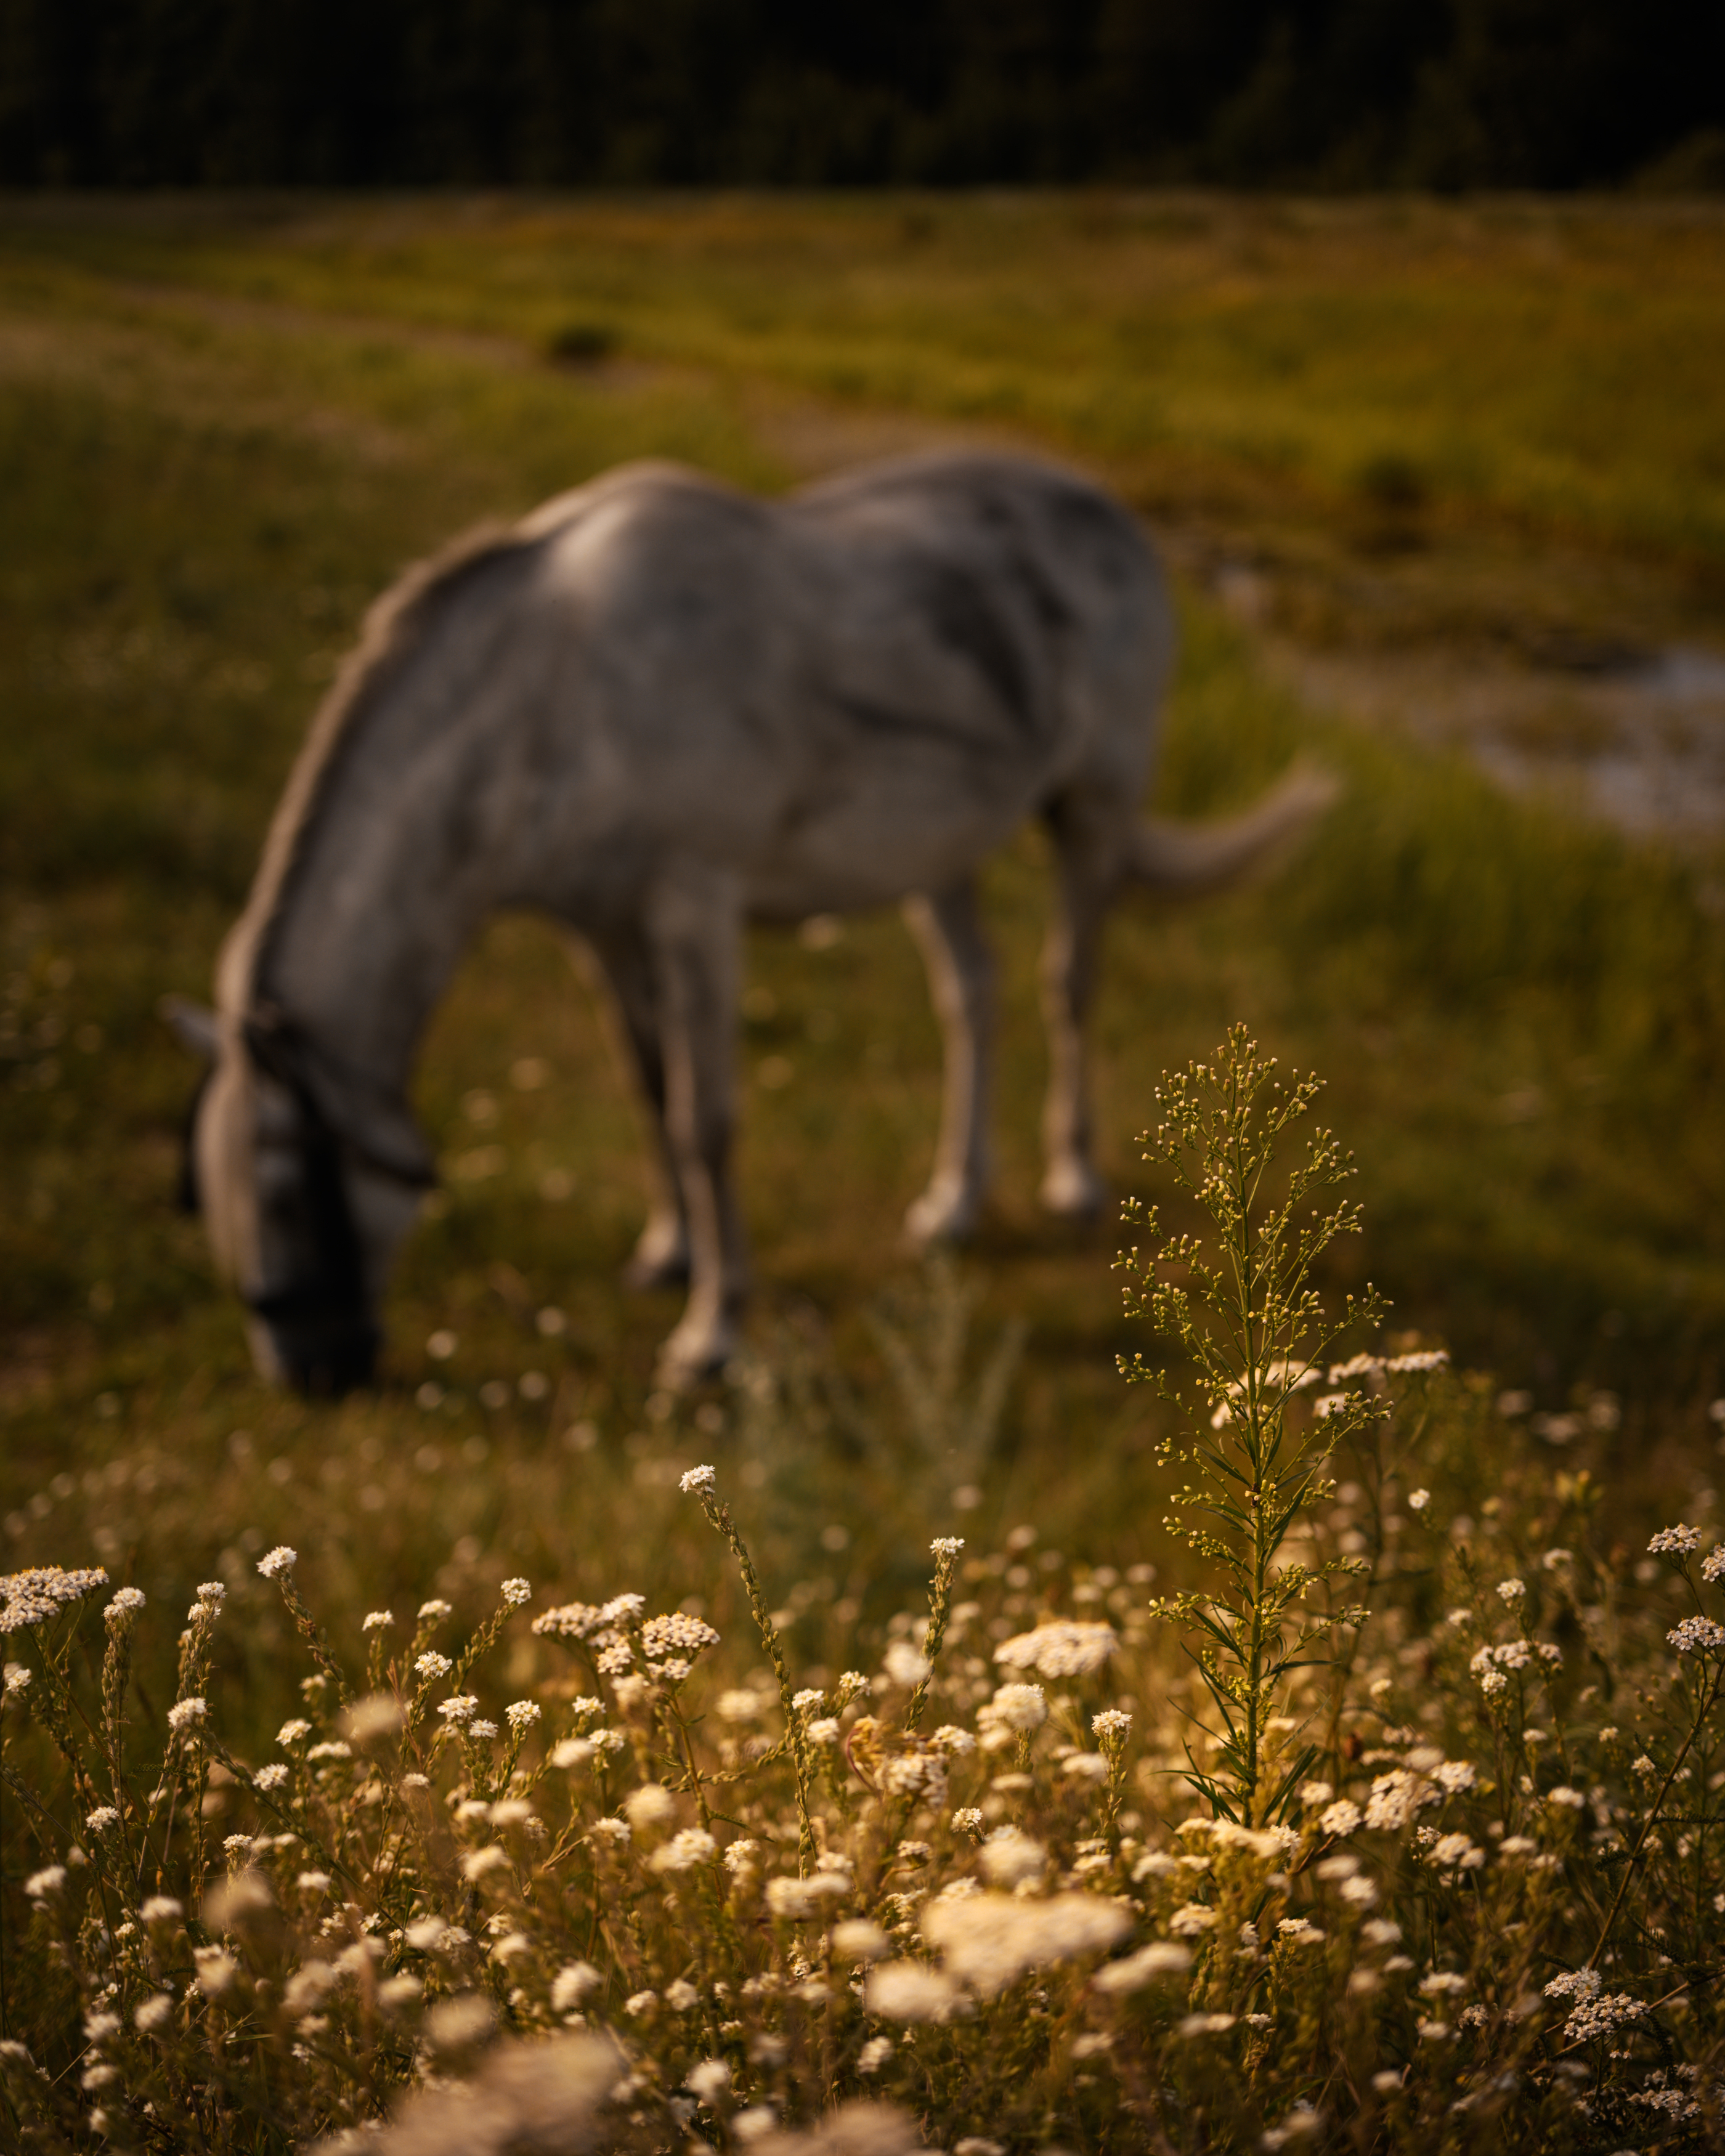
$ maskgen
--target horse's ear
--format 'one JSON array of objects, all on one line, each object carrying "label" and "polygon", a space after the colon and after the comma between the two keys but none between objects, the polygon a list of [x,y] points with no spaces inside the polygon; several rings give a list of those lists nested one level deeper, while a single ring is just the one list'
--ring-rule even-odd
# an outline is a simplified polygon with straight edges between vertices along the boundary
[{"label": "horse's ear", "polygon": [[218,1023],[214,1011],[175,993],[163,997],[157,1006],[158,1013],[182,1045],[200,1060],[213,1065],[217,1060],[219,1049]]}]

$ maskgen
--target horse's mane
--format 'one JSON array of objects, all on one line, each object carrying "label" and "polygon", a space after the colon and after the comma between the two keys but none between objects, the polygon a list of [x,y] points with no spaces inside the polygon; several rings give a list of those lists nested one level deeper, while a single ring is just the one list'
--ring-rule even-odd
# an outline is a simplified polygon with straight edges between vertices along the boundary
[{"label": "horse's mane", "polygon": [[477,525],[406,570],[367,609],[357,642],[344,660],[308,731],[271,822],[246,911],[251,943],[249,970],[253,995],[257,994],[263,965],[321,808],[378,696],[398,665],[417,646],[434,607],[475,573],[502,557],[539,544],[544,535],[528,525],[506,525],[493,521]]}]

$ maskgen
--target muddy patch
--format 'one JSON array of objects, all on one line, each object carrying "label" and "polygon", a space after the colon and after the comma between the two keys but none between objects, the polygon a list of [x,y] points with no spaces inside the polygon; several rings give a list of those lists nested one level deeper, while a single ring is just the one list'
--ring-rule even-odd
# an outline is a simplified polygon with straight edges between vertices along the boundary
[{"label": "muddy patch", "polygon": [[1498,660],[1481,653],[1320,654],[1271,635],[1263,646],[1271,670],[1309,704],[1467,753],[1482,770],[1514,792],[1540,791],[1635,836],[1664,836],[1704,846],[1725,837],[1725,658],[1697,648],[1676,647],[1623,656],[1609,664],[1587,667]]}]

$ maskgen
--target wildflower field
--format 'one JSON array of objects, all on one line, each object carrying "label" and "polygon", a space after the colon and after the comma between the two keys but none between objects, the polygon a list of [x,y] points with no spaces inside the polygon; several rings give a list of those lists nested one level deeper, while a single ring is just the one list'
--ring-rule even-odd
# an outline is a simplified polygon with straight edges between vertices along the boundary
[{"label": "wildflower field", "polygon": [[[1110,203],[0,205],[0,2136],[26,2148],[744,2150],[1701,2149],[1717,2143],[1725,1631],[1713,1403],[1725,1389],[1725,1138],[1712,1102],[1725,1032],[1715,856],[1630,842],[1291,699],[1194,575],[1156,805],[1195,815],[1245,802],[1301,750],[1341,773],[1342,804],[1268,884],[1176,913],[1124,912],[1111,938],[1096,1030],[1103,1167],[1144,1209],[1084,1231],[1034,1212],[1040,847],[1028,834],[988,880],[1004,965],[999,1200],[972,1255],[912,1267],[898,1235],[932,1144],[939,1070],[919,963],[896,921],[819,922],[751,944],[741,1175],[762,1281],[748,1352],[721,1385],[675,1400],[649,1384],[673,1301],[618,1287],[642,1203],[636,1125],[593,1004],[542,923],[501,921],[472,954],[427,1046],[418,1101],[444,1180],[405,1255],[378,1391],[331,1406],[265,1394],[174,1185],[190,1072],[155,1013],[163,992],[201,994],[305,718],[367,599],[406,558],[630,454],[676,454],[767,489],[855,454],[980,426],[1087,458],[1190,549],[1251,542],[1298,559],[1312,633],[1494,638],[1503,624],[1717,634],[1716,222],[1680,208]],[[1380,530],[1392,452],[1418,464],[1419,545]],[[1354,605],[1369,563],[1406,601],[1389,629]]]},{"label": "wildflower field", "polygon": [[[391,2099],[413,2091],[381,2144],[402,2148],[787,2148],[786,2125],[839,2148],[1705,2147],[1719,2127],[1717,1955],[1725,1882],[1717,1793],[1725,1782],[1725,1548],[1690,1522],[1656,1531],[1627,1594],[1591,1474],[1532,1475],[1491,1459],[1492,1410],[1435,1349],[1322,1359],[1372,1303],[1327,1322],[1309,1286],[1310,1261],[1355,1215],[1307,1202],[1349,1173],[1335,1141],[1318,1132],[1274,1206],[1263,1202],[1276,1147],[1311,1110],[1316,1083],[1281,1087],[1240,1029],[1209,1063],[1163,1085],[1154,1147],[1213,1217],[1211,1256],[1183,1234],[1133,1255],[1134,1310],[1190,1354],[1190,1401],[1152,1363],[1127,1366],[1199,1413],[1196,1431],[1163,1447],[1197,1585],[1154,1596],[1155,1566],[1073,1563],[1020,1525],[989,1552],[936,1537],[925,1609],[900,1609],[874,1637],[835,1603],[828,1636],[869,1666],[792,1668],[795,1607],[776,1612],[712,1463],[675,1477],[736,1568],[670,1609],[612,1577],[530,1616],[533,1583],[511,1576],[470,1633],[444,1596],[327,1635],[283,1543],[250,1568],[284,1604],[306,1668],[274,1739],[238,1753],[226,1737],[216,1650],[257,1606],[216,1578],[196,1588],[165,1712],[130,1695],[148,1597],[94,1568],[13,1574],[1,1622],[31,1656],[7,1666],[7,1794],[50,1861],[23,1879],[28,1928],[8,1960],[18,2027],[0,2054],[18,2130],[33,2146],[366,2146]],[[100,1674],[77,1622],[101,1597]]]}]

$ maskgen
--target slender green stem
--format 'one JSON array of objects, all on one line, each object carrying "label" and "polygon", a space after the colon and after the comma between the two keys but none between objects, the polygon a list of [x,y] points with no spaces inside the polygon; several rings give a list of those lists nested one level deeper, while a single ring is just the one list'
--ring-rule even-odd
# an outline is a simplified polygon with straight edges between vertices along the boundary
[{"label": "slender green stem", "polygon": [[937,1562],[929,1595],[930,1614],[922,1652],[928,1667],[915,1687],[906,1707],[904,1725],[907,1732],[916,1731],[932,1681],[934,1665],[940,1652],[949,1618],[954,1571],[963,1538],[942,1538],[932,1546]]},{"label": "slender green stem", "polygon": [[1725,1681],[1725,1661],[1716,1662],[1712,1682],[1706,1690],[1690,1731],[1666,1775],[1627,1861],[1615,1897],[1598,1938],[1585,1966],[1590,1969],[1596,1965],[1613,1928],[1644,1851],[1657,1824],[1664,1803],[1703,1726],[1708,1712]]},{"label": "slender green stem", "polygon": [[752,1560],[728,1509],[710,1486],[685,1480],[685,1487],[694,1488],[708,1522],[727,1543],[737,1564],[762,1641],[778,1681],[792,1762],[799,1827],[799,1871],[806,1873],[818,1853],[809,1803],[809,1763],[803,1718],[794,1707],[791,1684],[779,1636]]}]

